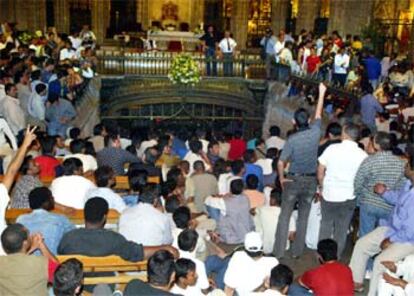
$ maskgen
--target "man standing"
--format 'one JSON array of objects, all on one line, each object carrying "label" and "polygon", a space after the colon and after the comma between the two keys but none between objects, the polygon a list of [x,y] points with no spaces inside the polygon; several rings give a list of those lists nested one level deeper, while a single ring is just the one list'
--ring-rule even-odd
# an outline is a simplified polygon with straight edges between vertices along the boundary
[{"label": "man standing", "polygon": [[224,76],[232,76],[233,72],[233,58],[235,53],[235,49],[237,45],[236,41],[232,38],[231,39],[231,35],[230,31],[226,30],[225,33],[224,37],[220,42],[218,46],[223,56],[222,55],[223,61],[223,68]]},{"label": "man standing", "polygon": [[20,102],[17,98],[18,94],[16,85],[10,83],[5,85],[5,91],[6,95],[2,101],[1,112],[5,118],[15,136],[23,129],[25,128],[26,124],[25,113],[23,108],[21,107]]},{"label": "man standing", "polygon": [[[207,29],[207,33],[205,34],[201,37],[202,45],[203,50],[205,54],[206,64],[207,76],[217,76],[217,67],[216,56],[217,40],[216,36],[214,32],[214,27],[210,24]],[[211,67],[213,68],[211,74]]]},{"label": "man standing", "polygon": [[[313,124],[309,126],[309,121],[310,117],[308,111],[302,108],[298,109],[294,115],[294,120],[297,127],[297,132],[289,137],[285,144],[277,166],[278,174],[283,191],[282,196],[282,208],[278,223],[273,254],[278,258],[282,258],[284,255],[288,233],[290,217],[297,201],[299,204],[299,214],[297,226],[297,234],[294,242],[292,246],[292,256],[297,257],[303,253],[308,219],[312,200],[317,186],[316,176],[317,164],[317,154],[321,132],[321,118],[326,87],[322,82],[319,86],[319,97],[315,113],[315,120]],[[285,167],[289,162],[289,172],[286,179],[284,172]]]},{"label": "man standing", "polygon": [[[354,281],[355,290],[359,291],[363,290],[363,281],[367,263],[370,258],[376,255],[374,262],[370,283],[368,296],[372,296],[376,295],[379,281],[386,269],[382,262],[387,261],[398,261],[406,257],[414,252],[414,214],[414,191],[413,187],[414,175],[414,159],[412,156],[405,169],[405,175],[408,180],[400,191],[390,190],[389,187],[380,183],[375,185],[375,192],[388,203],[394,205],[391,215],[385,219],[381,219],[377,228],[361,238],[356,242],[350,263]],[[388,168],[383,165],[383,169]]]},{"label": "man standing", "polygon": [[276,53],[275,51],[276,39],[273,35],[273,31],[269,28],[267,29],[266,30],[266,34],[262,39],[260,43],[261,46],[263,47],[262,52],[262,57],[265,61],[266,67],[266,79],[270,80],[271,76],[272,61],[274,61]]},{"label": "man standing", "polygon": [[334,84],[338,84],[342,87],[344,87],[346,81],[347,73],[350,61],[350,56],[346,53],[344,48],[340,48],[334,59],[334,69],[333,82]]},{"label": "man standing", "polygon": [[389,188],[393,190],[401,188],[404,183],[404,161],[392,154],[391,149],[391,142],[388,134],[383,132],[378,132],[374,139],[373,144],[374,148],[377,152],[364,160],[359,168],[355,177],[354,185],[355,195],[358,199],[360,210],[360,222],[359,233],[361,237],[375,229],[376,225],[381,218],[387,219],[393,207],[373,191],[374,187],[378,182],[384,184]]},{"label": "man standing", "polygon": [[377,131],[376,122],[376,117],[377,113],[382,113],[384,110],[380,103],[378,101],[373,94],[374,88],[369,84],[365,86],[364,92],[364,96],[360,99],[361,119],[362,121],[373,133]]},{"label": "man standing", "polygon": [[354,178],[361,163],[367,156],[366,152],[359,148],[357,142],[359,135],[359,127],[350,123],[344,127],[342,133],[342,143],[329,146],[319,158],[319,163],[317,175],[320,188],[322,193],[321,208],[322,217],[319,236],[319,240],[331,238],[333,232],[333,238],[338,244],[338,258],[340,258],[345,246],[348,227],[352,218],[356,205],[356,201],[354,193]]}]

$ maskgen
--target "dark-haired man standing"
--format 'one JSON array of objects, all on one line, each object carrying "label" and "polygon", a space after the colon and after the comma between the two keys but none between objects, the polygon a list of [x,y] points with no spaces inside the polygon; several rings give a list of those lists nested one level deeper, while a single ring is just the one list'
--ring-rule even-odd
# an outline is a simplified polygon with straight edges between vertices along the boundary
[{"label": "dark-haired man standing", "polygon": [[[298,109],[294,115],[294,120],[297,130],[297,132],[289,137],[285,144],[281,155],[278,162],[278,174],[283,191],[282,200],[282,206],[276,233],[275,243],[273,253],[278,258],[282,258],[284,255],[288,234],[290,217],[297,201],[299,204],[299,212],[296,237],[291,249],[293,257],[298,257],[303,253],[305,242],[306,231],[311,204],[317,185],[316,175],[317,165],[317,155],[321,133],[321,120],[326,87],[322,82],[319,86],[319,97],[315,112],[315,120],[313,124],[309,126],[310,117],[309,113],[304,109]],[[285,177],[285,168],[288,163],[290,164],[287,177]]]}]

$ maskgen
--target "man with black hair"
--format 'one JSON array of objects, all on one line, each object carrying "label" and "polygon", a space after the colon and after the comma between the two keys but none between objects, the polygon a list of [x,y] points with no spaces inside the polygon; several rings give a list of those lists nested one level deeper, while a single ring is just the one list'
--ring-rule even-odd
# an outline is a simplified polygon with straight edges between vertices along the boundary
[{"label": "man with black hair", "polygon": [[101,123],[95,125],[93,131],[93,136],[88,140],[92,142],[96,152],[98,152],[102,150],[105,147],[104,138],[107,134],[105,126]]},{"label": "man with black hair", "polygon": [[83,263],[73,257],[60,265],[56,270],[54,275],[53,286],[53,291],[56,296],[75,296],[80,295],[82,290],[84,274],[83,271]]},{"label": "man with black hair", "polygon": [[405,162],[398,157],[393,155],[391,149],[392,149],[391,140],[388,134],[383,132],[379,132],[374,136],[373,145],[376,153],[367,157],[361,164],[356,174],[354,181],[354,192],[359,204],[360,214],[359,236],[362,237],[370,232],[374,230],[379,220],[388,218],[392,210],[393,206],[386,202],[381,196],[374,192],[374,187],[377,183],[381,183],[391,190],[397,190],[403,187],[405,182],[404,173]]},{"label": "man with black hair", "polygon": [[15,84],[9,83],[5,85],[6,96],[2,99],[2,103],[0,107],[2,113],[5,119],[9,125],[14,135],[17,136],[19,131],[23,130],[26,126],[26,122],[24,110],[20,104],[19,100],[17,98],[17,89]]},{"label": "man with black hair", "polygon": [[82,176],[83,172],[82,162],[77,158],[67,158],[63,163],[64,175],[53,180],[50,186],[51,190],[56,202],[65,206],[72,207],[76,209],[83,209],[88,192],[92,189],[96,189],[96,185],[93,182],[86,178]]},{"label": "man with black hair", "polygon": [[356,207],[356,201],[354,193],[354,181],[357,171],[364,159],[368,156],[366,152],[359,148],[357,142],[359,138],[359,126],[352,124],[348,124],[343,127],[342,134],[342,143],[330,145],[319,158],[319,164],[317,172],[317,176],[319,184],[319,189],[321,196],[321,213],[322,217],[320,227],[319,240],[333,237],[338,244],[338,258],[341,258],[344,249],[346,244],[347,232]]},{"label": "man with black hair", "polygon": [[139,202],[138,204],[123,211],[119,220],[119,232],[128,239],[146,246],[166,245],[173,243],[170,220],[168,216],[164,213],[159,196],[159,191],[155,184],[148,184],[143,188],[139,198]]},{"label": "man with black hair", "polygon": [[230,149],[228,153],[228,159],[234,161],[242,158],[247,148],[247,144],[245,140],[242,137],[242,132],[240,131],[236,131],[233,138],[229,141],[230,147]]},{"label": "man with black hair", "polygon": [[278,150],[282,150],[284,146],[285,142],[280,136],[280,128],[276,125],[274,125],[270,127],[269,130],[270,137],[265,141],[266,149],[273,148],[277,148]]},{"label": "man with black hair", "polygon": [[289,290],[289,294],[296,295],[300,291],[304,292],[304,290],[312,290],[313,295],[354,295],[353,289],[352,272],[350,268],[337,260],[337,256],[338,252],[337,247],[337,243],[331,239],[320,240],[317,246],[318,261],[319,261],[321,265],[304,273],[298,280],[300,286],[293,284]]},{"label": "man with black hair", "polygon": [[253,150],[247,149],[249,150],[246,150],[243,156],[245,164],[245,172],[243,178],[244,182],[248,181],[247,180],[247,176],[253,174],[251,175],[255,175],[258,179],[258,190],[261,191],[263,190],[263,170],[259,165],[255,164],[255,163],[257,159],[255,151]]},{"label": "man with black hair", "polygon": [[258,190],[259,182],[259,181],[257,176],[253,174],[249,174],[246,178],[246,188],[243,193],[247,196],[250,202],[250,206],[252,210],[253,209],[263,206],[265,203],[265,197],[263,193]]},{"label": "man with black hair", "polygon": [[[58,265],[58,261],[50,252],[44,242],[41,234],[37,233],[30,235],[27,229],[22,224],[11,224],[1,233],[1,243],[7,256],[0,256],[0,292],[4,295],[48,295],[47,284],[53,282],[53,275]],[[36,250],[39,250],[43,256],[31,256],[30,254]]]},{"label": "man with black hair", "polygon": [[123,196],[124,203],[128,206],[133,206],[137,204],[139,200],[139,196],[142,191],[143,188],[147,185],[148,177],[148,172],[144,170],[136,169],[135,168],[136,163],[130,165],[127,175],[128,175],[129,190],[128,194]]},{"label": "man with black hair", "polygon": [[175,266],[175,283],[170,292],[180,295],[187,296],[202,296],[204,295],[198,288],[194,287],[198,279],[198,276],[196,270],[196,265],[193,260],[182,258],[176,261]]},{"label": "man with black hair", "polygon": [[265,283],[266,290],[262,292],[251,293],[250,296],[260,296],[258,295],[267,296],[279,296],[288,295],[289,287],[293,281],[293,272],[287,265],[279,264],[271,270],[270,277]]},{"label": "man with black hair", "polygon": [[217,160],[220,159],[220,155],[219,157],[220,151],[220,147],[218,142],[214,140],[208,143],[208,151],[207,155],[209,159],[212,166],[214,166]]},{"label": "man with black hair", "polygon": [[160,168],[155,166],[159,153],[156,147],[151,147],[147,148],[142,159],[142,163],[134,163],[130,164],[128,171],[135,170],[143,170],[147,171],[148,175],[149,176],[162,178],[161,170]]},{"label": "man with black hair", "polygon": [[56,144],[56,139],[50,136],[46,136],[40,139],[42,155],[38,156],[34,159],[36,163],[40,168],[40,172],[39,177],[42,178],[54,178],[59,171],[60,162],[55,158]]},{"label": "man with black hair", "polygon": [[199,237],[198,233],[194,230],[190,229],[185,229],[179,234],[178,239],[178,243],[180,258],[190,259],[195,263],[196,267],[196,272],[198,277],[194,288],[198,289],[199,292],[203,291],[205,295],[209,291],[210,285],[207,277],[205,263],[195,257],[195,251]]},{"label": "man with black hair", "polygon": [[64,235],[58,247],[58,253],[63,255],[78,254],[89,256],[101,256],[118,255],[123,259],[129,261],[137,262],[149,257],[157,251],[161,249],[167,250],[177,255],[176,250],[170,246],[144,246],[128,240],[121,234],[110,230],[104,229],[109,208],[107,203],[103,198],[96,197],[90,199],[86,202],[84,210],[85,222],[85,228],[80,228],[72,230]]},{"label": "man with black hair", "polygon": [[206,172],[211,170],[211,165],[210,161],[205,153],[203,152],[202,148],[202,142],[198,140],[193,140],[189,142],[189,146],[190,150],[184,158],[184,160],[188,161],[190,165],[190,169],[189,174],[190,176],[194,171],[194,163],[197,161],[202,161],[204,164]]},{"label": "man with black hair", "polygon": [[85,141],[81,139],[75,139],[71,141],[69,145],[71,154],[65,156],[64,159],[65,160],[69,158],[78,158],[82,163],[83,169],[83,173],[86,175],[92,175],[93,173],[98,167],[96,159],[91,155],[85,154]]},{"label": "man with black hair", "polygon": [[66,138],[66,131],[69,126],[69,123],[76,117],[77,113],[71,102],[65,99],[60,99],[58,94],[50,91],[48,95],[48,102],[46,110],[47,129],[48,135],[52,136],[59,135]]},{"label": "man with black hair", "polygon": [[124,296],[134,296],[138,295],[155,296],[163,296],[176,295],[169,292],[173,284],[175,276],[175,267],[174,256],[169,252],[164,250],[160,250],[155,253],[148,259],[147,266],[148,282],[146,283],[140,280],[133,280],[129,282],[124,291]]},{"label": "man with black hair", "polygon": [[100,197],[104,199],[108,202],[110,209],[114,209],[120,213],[127,207],[121,196],[113,191],[112,188],[116,185],[116,181],[113,169],[107,166],[102,166],[97,169],[94,174],[97,187],[92,189],[87,192],[86,196],[86,200],[95,197]]},{"label": "man with black hair", "polygon": [[251,292],[257,291],[263,287],[266,279],[269,275],[274,267],[278,265],[278,260],[273,257],[265,257],[263,253],[263,244],[260,233],[254,232],[250,232],[245,235],[244,242],[244,250],[235,252],[229,262],[227,270],[224,277],[225,291],[226,295],[233,296],[237,291],[237,295],[250,295]]},{"label": "man with black hair", "polygon": [[362,123],[365,124],[374,134],[376,131],[376,124],[375,120],[377,113],[381,113],[385,111],[373,94],[374,88],[369,84],[367,84],[364,89],[364,95],[360,101],[360,105],[361,111],[360,109],[361,119]]},{"label": "man with black hair", "polygon": [[323,144],[320,145],[318,149],[318,157],[322,154],[327,147],[333,144],[337,144],[341,142],[342,128],[340,124],[336,122],[332,122],[327,126],[325,134],[325,139],[323,140]]},{"label": "man with black hair", "polygon": [[39,121],[43,123],[45,119],[46,109],[45,103],[47,98],[47,85],[43,83],[39,83],[32,92],[28,100],[27,108],[28,114],[33,118],[30,120],[36,120],[38,123]]},{"label": "man with black hair", "polygon": [[122,149],[121,145],[120,136],[116,134],[111,134],[105,137],[105,143],[106,147],[97,153],[97,161],[99,167],[104,166],[108,166],[112,168],[117,176],[123,175],[125,174],[124,165],[134,163],[140,161],[137,156],[123,149]]},{"label": "man with black hair", "polygon": [[[282,208],[277,228],[273,254],[278,258],[284,257],[286,243],[288,236],[289,222],[294,206],[298,201],[299,207],[299,214],[297,226],[297,234],[291,249],[293,257],[299,257],[304,252],[306,232],[311,205],[312,200],[317,186],[316,174],[317,166],[317,154],[321,132],[321,121],[323,109],[324,98],[327,87],[322,83],[319,84],[319,96],[314,118],[314,123],[309,126],[310,116],[307,110],[300,108],[294,114],[294,122],[297,128],[297,132],[288,137],[278,162],[278,174],[280,183],[283,191],[282,196]],[[285,168],[289,162],[289,171],[285,177]]]},{"label": "man with black hair", "polygon": [[38,233],[42,234],[45,243],[49,250],[54,254],[56,254],[59,243],[65,233],[75,228],[75,226],[65,216],[57,214],[51,212],[55,207],[54,199],[50,190],[46,187],[40,187],[32,190],[28,196],[30,207],[33,211],[31,213],[22,215],[17,218],[16,222],[22,224],[28,229],[30,233]]},{"label": "man with black hair", "polygon": [[245,173],[245,165],[243,161],[244,160],[236,160],[231,163],[231,172],[222,174],[220,174],[218,182],[219,195],[225,195],[230,193],[230,182],[236,179],[242,179]]}]

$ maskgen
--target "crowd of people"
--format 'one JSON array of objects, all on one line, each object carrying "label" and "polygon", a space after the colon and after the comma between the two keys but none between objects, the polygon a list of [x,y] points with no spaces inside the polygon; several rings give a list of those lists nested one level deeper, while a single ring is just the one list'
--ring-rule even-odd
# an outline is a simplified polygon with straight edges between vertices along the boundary
[{"label": "crowd of people", "polygon": [[[262,139],[260,131],[248,140],[240,130],[230,135],[220,130],[191,129],[173,126],[166,129],[126,129],[111,120],[95,125],[93,137],[84,138],[79,128],[69,126],[76,114],[73,103],[78,95],[71,82],[91,78],[76,69],[78,63],[89,63],[93,73],[93,35],[87,27],[82,34],[67,36],[51,32],[37,37],[33,44],[44,47],[45,53],[20,43],[10,28],[3,28],[1,57],[0,102],[2,114],[0,135],[4,173],[0,189],[0,229],[1,235],[0,292],[6,295],[46,295],[50,286],[55,295],[78,295],[84,290],[97,295],[122,295],[111,285],[84,286],[82,264],[74,258],[59,264],[56,255],[117,256],[132,262],[147,260],[148,281],[134,280],[127,284],[123,295],[349,295],[366,290],[367,295],[413,295],[414,218],[410,215],[414,208],[414,127],[409,125],[411,114],[405,110],[407,128],[403,129],[398,114],[387,114],[374,90],[383,79],[379,76],[362,85],[366,92],[358,103],[360,112],[343,115],[329,98],[325,84],[319,84],[312,112],[302,107],[293,113],[293,129],[285,135],[278,126],[271,126]],[[294,278],[293,270],[282,262],[291,256],[299,265],[306,246],[316,249],[319,265]],[[333,67],[332,79],[341,84],[346,82],[347,68],[344,64],[348,41],[342,42],[338,34],[331,38],[342,62]],[[300,35],[306,47],[298,50],[305,70],[318,69],[311,57],[318,53],[305,33]],[[30,213],[19,216],[14,224],[6,225],[5,213],[8,208],[31,208]],[[349,265],[344,255],[350,229],[358,234]],[[78,228],[66,217],[78,209],[84,212],[84,225]],[[116,189],[116,176],[127,176],[129,190]],[[119,212],[118,225],[107,225],[109,209]],[[396,86],[405,103],[412,88],[400,85]],[[290,45],[279,36],[273,48],[280,45],[282,53]],[[266,51],[274,40],[270,33],[263,43]],[[355,37],[350,46],[360,50],[364,46]],[[351,220],[358,218],[359,229],[351,229]],[[49,43],[55,43],[52,52],[45,51]],[[52,180],[48,188],[43,183],[45,179]],[[37,117],[34,104],[43,117]],[[363,283],[369,276],[369,288]],[[345,73],[334,71],[344,67]]]}]

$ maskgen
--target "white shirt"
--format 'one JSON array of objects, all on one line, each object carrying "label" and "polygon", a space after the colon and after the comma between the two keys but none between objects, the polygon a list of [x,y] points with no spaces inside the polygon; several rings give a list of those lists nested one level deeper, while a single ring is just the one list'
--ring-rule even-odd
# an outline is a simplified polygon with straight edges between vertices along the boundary
[{"label": "white shirt", "polygon": [[6,95],[2,101],[2,108],[1,106],[3,116],[9,125],[14,135],[17,135],[19,131],[25,128],[26,126],[26,122],[24,110],[21,108],[19,100],[15,98]]},{"label": "white shirt", "polygon": [[72,49],[63,48],[60,52],[60,56],[59,59],[60,61],[68,59],[70,60],[75,59],[77,58],[76,51]]},{"label": "white shirt", "polygon": [[334,73],[337,74],[346,74],[349,66],[350,58],[347,54],[339,55],[341,54],[337,54],[335,55],[334,64]]},{"label": "white shirt", "polygon": [[322,193],[324,200],[332,202],[343,202],[347,200],[351,200],[355,198],[354,191],[354,179],[358,169],[363,160],[368,156],[367,153],[358,147],[357,143],[349,140],[344,140],[342,143],[330,145],[318,159],[320,164],[326,167],[325,176],[323,182],[323,191]]},{"label": "white shirt", "polygon": [[[0,236],[7,226],[5,219],[5,213],[10,200],[10,198],[6,187],[1,183],[0,184]],[[0,241],[0,255],[5,255],[5,253],[2,247]]]},{"label": "white shirt", "polygon": [[281,51],[280,55],[279,53],[279,61],[285,64],[286,65],[291,66],[291,65],[293,61],[293,56],[291,50],[288,48],[283,48]]},{"label": "white shirt", "polygon": [[45,120],[46,107],[43,98],[35,91],[33,92],[32,92],[29,98],[27,109],[29,114],[33,117],[43,121],[44,120]]},{"label": "white shirt", "polygon": [[122,212],[119,221],[119,232],[127,239],[146,246],[170,245],[173,241],[171,230],[170,220],[167,215],[154,208],[152,204],[140,203],[138,205],[128,208]]},{"label": "white shirt", "polygon": [[54,179],[50,187],[52,193],[56,202],[60,204],[78,209],[83,209],[85,203],[87,192],[92,189],[96,188],[94,183],[88,179],[82,176],[74,175],[69,176],[64,176]]},{"label": "white shirt", "polygon": [[81,46],[82,40],[81,38],[72,36],[68,36],[68,37],[70,40],[72,44],[72,46],[74,49],[78,49]]},{"label": "white shirt", "polygon": [[273,257],[262,257],[259,259],[253,259],[244,251],[239,251],[234,253],[230,261],[224,277],[224,281],[225,285],[231,288],[234,288],[240,296],[247,295],[263,284],[265,278],[270,276],[271,269],[279,264],[278,260]]},{"label": "white shirt", "polygon": [[[199,233],[199,235],[195,249],[192,253],[195,257],[199,254],[204,254],[206,250],[206,244],[204,239]],[[173,242],[172,246],[176,248],[177,249],[179,249],[178,244],[178,237],[183,230],[184,229],[182,229],[175,227],[172,231],[173,238]]]},{"label": "white shirt", "polygon": [[204,161],[200,155],[198,154],[196,154],[191,151],[189,151],[184,158],[184,160],[188,161],[190,165],[189,174],[190,175],[194,172],[193,165],[196,161],[203,161],[205,168],[206,171],[210,170],[210,165]]},{"label": "white shirt", "polygon": [[13,150],[17,150],[17,144],[16,139],[13,133],[8,124],[4,118],[0,118],[0,147],[1,147],[8,144],[6,140],[6,135],[9,140],[11,144],[11,146]]},{"label": "white shirt", "polygon": [[402,110],[402,114],[404,118],[404,121],[407,122],[408,122],[409,117],[414,117],[414,107],[409,107],[407,108],[406,108]]},{"label": "white shirt", "polygon": [[120,213],[126,208],[126,205],[124,201],[121,196],[113,191],[112,189],[104,187],[97,187],[99,188],[95,188],[88,191],[86,197],[86,201],[94,197],[100,197],[106,200],[110,209],[114,209]]},{"label": "white shirt", "polygon": [[220,48],[221,52],[226,53],[233,53],[234,50],[237,45],[237,44],[234,39],[230,38],[224,38],[219,42],[218,47]]},{"label": "white shirt", "polygon": [[195,263],[196,267],[196,272],[198,276],[197,281],[194,287],[200,290],[208,289],[210,285],[208,279],[206,271],[204,262],[196,258],[195,257],[192,253],[180,250],[179,249],[180,257],[181,258],[189,259],[191,260]]},{"label": "white shirt", "polygon": [[148,141],[143,141],[141,144],[139,149],[138,150],[137,154],[140,159],[142,159],[147,148],[149,148],[157,145],[158,144],[157,140],[153,139]]},{"label": "white shirt", "polygon": [[268,289],[262,292],[255,292],[248,294],[251,296],[260,296],[258,295],[265,296],[282,296],[285,294],[282,294],[278,291],[276,290]]},{"label": "white shirt", "polygon": [[278,150],[282,150],[284,146],[285,142],[286,141],[281,138],[276,136],[271,136],[265,141],[266,149],[273,148],[277,148]]},{"label": "white shirt", "polygon": [[172,293],[177,295],[188,296],[204,296],[204,295],[200,289],[194,286],[189,286],[185,289],[180,288],[176,283],[170,291]]},{"label": "white shirt", "polygon": [[91,155],[79,153],[75,153],[77,154],[70,154],[65,156],[64,159],[65,160],[69,158],[76,158],[82,161],[83,171],[84,173],[90,171],[95,171],[98,167],[96,159]]},{"label": "white shirt", "polygon": [[241,177],[234,176],[232,173],[225,173],[219,175],[218,183],[218,187],[219,195],[223,195],[229,193],[230,191],[230,182],[236,179],[241,179]]},{"label": "white shirt", "polygon": [[269,158],[264,158],[266,159],[259,159],[254,163],[257,165],[261,167],[263,171],[263,175],[269,175],[273,173],[272,165],[273,161],[273,160]]},{"label": "white shirt", "polygon": [[[266,255],[272,253],[275,240],[275,235],[280,213],[282,208],[275,206],[264,206],[256,209],[256,215],[254,216],[254,220],[257,233],[258,232],[262,235],[263,243],[263,250]],[[296,231],[296,215],[291,215],[289,226],[289,232],[293,232]],[[287,241],[287,249],[289,246],[289,241]]]},{"label": "white shirt", "polygon": [[279,62],[279,57],[280,59],[279,55],[280,55],[282,51],[285,46],[285,41],[282,42],[278,40],[275,44],[274,46],[274,50],[276,54],[276,62]]}]

